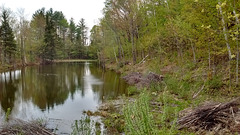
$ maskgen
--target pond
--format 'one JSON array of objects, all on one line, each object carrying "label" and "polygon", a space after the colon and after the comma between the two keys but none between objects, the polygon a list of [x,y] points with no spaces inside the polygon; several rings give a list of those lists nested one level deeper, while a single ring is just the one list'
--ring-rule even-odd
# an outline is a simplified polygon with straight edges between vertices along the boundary
[{"label": "pond", "polygon": [[2,73],[0,73],[0,124],[2,122],[9,107],[11,110],[10,117],[29,121],[36,119],[48,119],[48,128],[57,129],[57,134],[67,134],[71,133],[72,129],[71,127],[75,120],[79,120],[84,115],[83,112],[88,110],[95,111],[100,104],[105,100],[126,94],[126,90],[127,84],[120,77],[120,75],[112,71],[104,71],[96,65],[98,64],[94,62],[79,62],[75,63],[57,63],[50,65],[28,67],[18,70]]}]

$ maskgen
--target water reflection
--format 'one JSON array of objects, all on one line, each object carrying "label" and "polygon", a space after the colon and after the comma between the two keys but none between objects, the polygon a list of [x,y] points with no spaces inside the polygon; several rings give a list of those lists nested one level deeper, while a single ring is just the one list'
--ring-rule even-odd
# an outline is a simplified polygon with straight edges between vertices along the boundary
[{"label": "water reflection", "polygon": [[1,118],[9,107],[12,109],[11,116],[15,118],[28,119],[45,117],[55,119],[60,119],[66,121],[67,125],[68,126],[60,125],[58,129],[62,128],[65,132],[69,132],[69,126],[72,121],[80,118],[83,110],[94,110],[98,104],[102,102],[104,98],[115,97],[126,93],[126,85],[124,81],[120,79],[118,75],[110,71],[104,72],[97,67],[95,63],[90,63],[86,62],[84,63],[62,63],[50,65],[33,67],[24,68],[20,70],[13,71],[0,74],[0,101],[1,107],[0,112]]}]

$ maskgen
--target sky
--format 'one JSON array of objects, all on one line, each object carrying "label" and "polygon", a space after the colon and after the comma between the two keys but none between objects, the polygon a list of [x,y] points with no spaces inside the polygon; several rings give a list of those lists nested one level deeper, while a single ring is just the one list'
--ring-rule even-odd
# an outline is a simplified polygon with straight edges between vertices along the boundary
[{"label": "sky", "polygon": [[28,20],[30,20],[34,12],[43,7],[47,10],[51,9],[52,7],[54,11],[62,11],[69,22],[70,18],[74,18],[75,23],[77,24],[81,18],[84,18],[88,28],[91,29],[94,25],[99,23],[99,18],[103,17],[102,12],[103,7],[104,9],[104,4],[105,0],[0,0],[0,6],[4,6],[6,8],[10,8],[13,12],[17,12],[18,9],[24,9],[25,13],[27,16]]}]

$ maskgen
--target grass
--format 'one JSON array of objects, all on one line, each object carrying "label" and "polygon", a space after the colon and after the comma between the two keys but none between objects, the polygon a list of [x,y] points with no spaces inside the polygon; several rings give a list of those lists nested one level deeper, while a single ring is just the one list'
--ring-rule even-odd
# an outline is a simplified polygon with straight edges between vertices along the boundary
[{"label": "grass", "polygon": [[152,113],[151,115],[150,111],[149,102],[150,98],[148,94],[144,92],[141,95],[140,93],[139,99],[138,99],[133,103],[128,103],[124,108],[125,127],[125,132],[126,134],[135,135],[152,135],[157,134],[156,131],[157,127],[154,125]]},{"label": "grass", "polygon": [[11,113],[11,108],[8,108],[6,113],[5,116],[5,121],[8,122],[9,121],[9,117]]},{"label": "grass", "polygon": [[[159,86],[158,92],[156,87],[155,86],[155,90],[141,92],[137,97],[135,102],[127,103],[124,108],[125,133],[129,135],[161,135],[190,134],[195,134],[187,131],[182,131],[178,130],[177,121],[178,115],[180,111],[188,107],[191,103],[191,102],[185,100],[179,99],[173,94],[168,90],[167,86],[164,87],[166,88],[162,89]],[[151,102],[155,102],[160,103],[159,105],[155,106],[152,105]]]},{"label": "grass", "polygon": [[71,135],[94,135],[92,134],[96,135],[100,135],[101,133],[101,126],[100,128],[101,124],[100,123],[93,120],[88,116],[84,116],[86,117],[83,117],[79,120],[75,120],[75,121],[72,125],[72,130]]},{"label": "grass", "polygon": [[157,125],[159,125],[159,127],[158,134],[165,135],[185,134],[191,134],[193,133],[178,130],[177,121],[178,116],[179,112],[188,106],[190,104],[187,101],[178,99],[175,95],[171,94],[168,90],[166,86],[165,89],[156,97],[156,101],[162,103],[161,109],[161,113],[155,113],[154,115],[158,122]]},{"label": "grass", "polygon": [[72,131],[71,135],[90,135],[92,130],[91,127],[91,121],[89,117],[84,117],[80,120],[75,120],[75,122],[72,126]]}]

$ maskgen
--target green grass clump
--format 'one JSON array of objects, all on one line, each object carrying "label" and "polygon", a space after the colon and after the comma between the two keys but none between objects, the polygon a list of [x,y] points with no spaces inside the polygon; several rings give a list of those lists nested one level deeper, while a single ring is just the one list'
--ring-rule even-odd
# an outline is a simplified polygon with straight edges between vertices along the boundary
[{"label": "green grass clump", "polygon": [[8,108],[6,113],[5,116],[5,121],[8,121],[9,119],[9,117],[11,113],[11,108]]},{"label": "green grass clump", "polygon": [[154,123],[152,114],[150,112],[149,102],[150,98],[148,94],[145,92],[144,91],[134,103],[128,103],[124,108],[125,127],[125,132],[126,134],[135,135],[152,135],[157,134],[156,129],[156,127]]},{"label": "green grass clump", "polygon": [[128,92],[128,96],[130,96],[135,95],[140,93],[140,89],[139,91],[138,88],[134,86],[129,86],[127,90]]},{"label": "green grass clump", "polygon": [[75,120],[75,122],[72,126],[72,130],[73,128],[71,135],[90,135],[91,133],[91,125],[90,123],[91,121],[89,117],[84,117],[86,118],[82,118],[81,120]]}]

